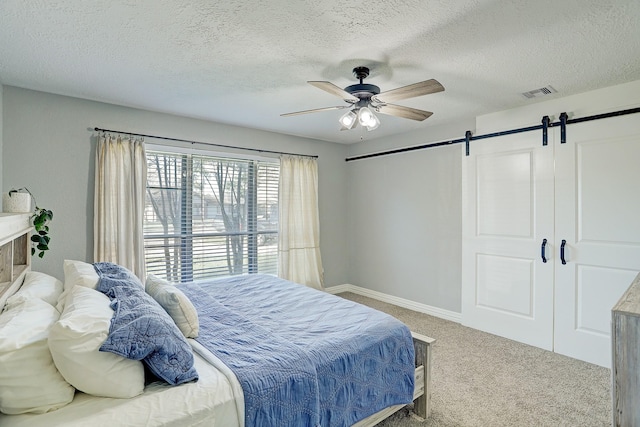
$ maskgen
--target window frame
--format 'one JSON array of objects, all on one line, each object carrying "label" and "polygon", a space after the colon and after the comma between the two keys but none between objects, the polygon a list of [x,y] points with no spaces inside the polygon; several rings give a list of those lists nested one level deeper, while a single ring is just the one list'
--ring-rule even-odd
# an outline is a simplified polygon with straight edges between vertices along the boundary
[{"label": "window frame", "polygon": [[[146,144],[146,152],[151,153],[165,153],[169,155],[183,156],[181,196],[186,195],[187,199],[180,204],[181,219],[180,223],[181,231],[167,234],[163,233],[154,233],[148,234],[145,227],[144,239],[145,243],[145,266],[147,262],[147,239],[153,239],[167,236],[180,239],[180,271],[179,275],[180,282],[187,282],[194,281],[194,270],[193,266],[194,248],[193,240],[197,237],[203,237],[238,235],[246,235],[246,248],[243,248],[242,255],[247,261],[243,274],[253,274],[258,273],[258,253],[259,239],[261,234],[258,228],[257,171],[257,162],[264,164],[271,164],[278,167],[278,178],[280,163],[279,158],[197,149],[190,147],[180,147],[171,145],[153,144]],[[246,193],[247,205],[246,232],[229,232],[201,233],[197,236],[193,233],[193,156],[198,156],[230,160],[228,161],[248,162],[248,181],[254,184],[248,184]],[[195,280],[205,280],[220,277],[222,275],[213,275],[208,277]],[[148,197],[147,191],[149,185],[148,182],[144,198]],[[277,243],[278,230],[275,234]],[[277,275],[277,262],[275,270]],[[274,234],[270,230],[268,234]],[[185,172],[188,176],[184,176]]]}]

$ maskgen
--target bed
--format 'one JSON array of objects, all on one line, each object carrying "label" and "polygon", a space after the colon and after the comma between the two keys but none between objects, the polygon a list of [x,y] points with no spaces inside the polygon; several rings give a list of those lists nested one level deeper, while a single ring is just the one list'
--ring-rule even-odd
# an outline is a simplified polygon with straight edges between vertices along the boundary
[{"label": "bed", "polygon": [[[72,378],[79,370],[69,363],[80,363],[87,354],[63,358],[69,337],[58,338],[55,332],[63,322],[86,305],[81,324],[88,324],[86,312],[103,312],[88,304],[93,297],[102,306],[126,299],[118,295],[109,302],[105,298],[124,288],[120,274],[106,272],[107,263],[95,266],[77,261],[66,261],[64,282],[30,271],[28,264],[8,281],[0,284],[0,322],[17,311],[46,311],[58,316],[47,339],[52,355],[54,370],[79,387],[62,388],[58,395],[71,394],[70,400],[47,412],[0,415],[0,426],[27,427],[43,425],[91,426],[232,426],[275,425],[301,425],[372,426],[412,401],[415,414],[424,418],[429,415],[431,338],[412,333],[392,317],[344,299],[266,275],[237,276],[203,283],[173,285],[156,278],[147,279],[145,297],[151,289],[170,287],[170,297],[176,292],[191,303],[197,314],[197,333],[192,333],[193,319],[172,317],[190,350],[193,369],[177,376],[186,380],[178,385],[169,385],[168,380],[157,379],[153,368],[134,360],[123,358],[117,363],[138,363],[99,381],[88,375]],[[98,397],[104,384],[128,371],[127,378],[139,376],[143,366],[145,383],[136,390],[117,390],[118,393],[130,393],[132,397]],[[22,245],[24,241],[18,240],[23,230],[4,231],[0,224],[0,245]],[[0,404],[10,384],[0,371]],[[101,327],[113,330],[116,314],[109,323],[102,319]],[[114,283],[111,292],[96,292],[109,283]],[[104,339],[104,329],[100,338],[103,347],[114,340]],[[157,300],[169,315],[172,309],[164,305],[161,296]],[[114,313],[126,313],[121,302]],[[94,347],[89,364],[93,364],[97,353]],[[122,357],[102,351],[99,356]],[[36,385],[48,383],[43,374]],[[245,350],[232,349],[240,341]],[[0,342],[0,362],[5,358]],[[116,389],[122,385],[117,381],[112,386]],[[257,365],[253,371],[244,368]]]}]

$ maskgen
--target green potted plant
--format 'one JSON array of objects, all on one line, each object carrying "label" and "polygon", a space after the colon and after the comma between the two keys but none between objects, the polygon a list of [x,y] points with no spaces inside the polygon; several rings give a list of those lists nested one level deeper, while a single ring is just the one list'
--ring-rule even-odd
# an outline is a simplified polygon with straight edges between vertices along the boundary
[{"label": "green potted plant", "polygon": [[52,211],[47,209],[38,207],[36,200],[32,193],[25,187],[24,187],[17,190],[13,189],[7,193],[9,197],[13,197],[17,194],[28,193],[33,201],[35,209],[32,214],[31,219],[35,232],[31,237],[31,244],[32,242],[31,253],[32,257],[37,251],[39,257],[43,258],[45,251],[49,250],[49,244],[50,240],[49,231],[49,223],[53,220],[53,215]]}]

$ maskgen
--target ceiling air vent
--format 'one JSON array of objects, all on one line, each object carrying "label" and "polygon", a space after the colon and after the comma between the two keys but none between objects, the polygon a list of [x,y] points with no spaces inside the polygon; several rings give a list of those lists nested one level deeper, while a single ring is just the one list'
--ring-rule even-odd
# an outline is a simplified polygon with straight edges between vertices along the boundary
[{"label": "ceiling air vent", "polygon": [[553,87],[549,85],[541,88],[522,93],[524,97],[529,99],[536,98],[544,96],[555,93],[557,93],[557,92]]}]

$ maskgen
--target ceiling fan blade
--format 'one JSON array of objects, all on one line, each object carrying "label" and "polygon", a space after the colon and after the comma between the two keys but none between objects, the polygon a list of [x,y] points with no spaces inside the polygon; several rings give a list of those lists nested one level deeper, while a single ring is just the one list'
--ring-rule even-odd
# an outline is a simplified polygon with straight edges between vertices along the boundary
[{"label": "ceiling fan blade", "polygon": [[421,96],[434,93],[440,92],[445,90],[443,86],[435,79],[431,79],[425,81],[390,90],[381,93],[372,97],[372,100],[379,102],[384,102],[384,103]]},{"label": "ceiling fan blade", "polygon": [[360,99],[347,92],[341,88],[327,81],[308,81],[308,83],[314,86],[331,94],[339,97],[346,100],[358,101]]},{"label": "ceiling fan blade", "polygon": [[419,121],[422,121],[430,117],[433,113],[431,112],[408,107],[390,104],[386,104],[378,107],[375,109],[380,113]]},{"label": "ceiling fan blade", "polygon": [[285,117],[299,115],[318,112],[333,110],[348,108],[352,107],[351,105],[347,105],[345,106],[337,106],[320,108],[316,109],[306,110],[288,113],[281,114],[282,117]]}]

